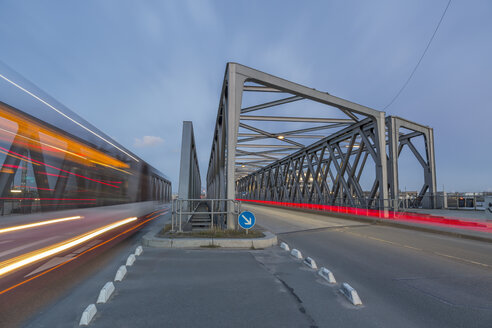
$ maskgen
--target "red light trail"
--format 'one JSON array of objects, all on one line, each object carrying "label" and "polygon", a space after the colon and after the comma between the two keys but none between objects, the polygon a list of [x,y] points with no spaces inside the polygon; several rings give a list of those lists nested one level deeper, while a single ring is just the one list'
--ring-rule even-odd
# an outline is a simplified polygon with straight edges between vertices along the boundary
[{"label": "red light trail", "polygon": [[492,224],[476,221],[462,219],[414,213],[366,209],[351,207],[336,206],[304,203],[280,202],[243,199],[236,199],[239,201],[249,202],[276,206],[300,208],[321,211],[330,212],[375,218],[391,221],[404,221],[439,226],[451,226],[464,229],[488,232],[492,234]]},{"label": "red light trail", "polygon": [[60,171],[66,173],[79,177],[92,181],[102,184],[110,186],[115,188],[119,188],[119,186],[117,186],[94,179],[81,175],[68,171],[58,168],[42,162],[33,159],[29,159],[28,157],[6,149],[7,148],[0,147],[0,149],[1,149],[10,154],[12,154],[16,156],[21,157],[29,161],[44,165],[47,167],[49,167]]}]

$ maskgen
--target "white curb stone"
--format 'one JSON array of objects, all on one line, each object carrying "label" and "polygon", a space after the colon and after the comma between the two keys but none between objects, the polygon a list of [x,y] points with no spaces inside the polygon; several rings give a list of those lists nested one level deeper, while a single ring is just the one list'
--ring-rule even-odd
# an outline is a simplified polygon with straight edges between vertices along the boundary
[{"label": "white curb stone", "polygon": [[134,263],[136,259],[135,255],[134,254],[130,254],[132,255],[129,255],[126,262],[126,266],[132,266]]},{"label": "white curb stone", "polygon": [[122,281],[125,276],[127,272],[127,270],[125,265],[122,265],[117,271],[116,275],[115,276],[114,281]]},{"label": "white curb stone", "polygon": [[143,249],[142,246],[138,246],[136,249],[134,254],[137,256],[141,255],[143,253]]},{"label": "white curb stone", "polygon": [[103,287],[100,292],[97,301],[97,303],[105,303],[108,301],[115,289],[113,282],[107,282]]},{"label": "white curb stone", "polygon": [[315,261],[313,261],[315,260],[309,257],[306,257],[304,260],[304,264],[311,268],[312,269],[317,269],[317,265]]},{"label": "white curb stone", "polygon": [[291,253],[290,254],[294,257],[298,259],[302,259],[302,254],[299,250],[295,249],[292,249]]},{"label": "white curb stone", "polygon": [[360,298],[358,295],[357,291],[353,288],[347,283],[343,283],[342,286],[341,291],[349,300],[353,305],[362,305],[362,303]]},{"label": "white curb stone", "polygon": [[318,272],[318,274],[331,284],[335,284],[336,282],[335,278],[332,272],[324,267],[322,267]]},{"label": "white curb stone", "polygon": [[285,242],[281,242],[280,246],[283,250],[288,251],[290,250],[289,246]]},{"label": "white curb stone", "polygon": [[96,308],[95,304],[91,304],[83,311],[81,319],[79,323],[79,326],[85,326],[89,325],[89,324],[97,312],[97,308]]}]

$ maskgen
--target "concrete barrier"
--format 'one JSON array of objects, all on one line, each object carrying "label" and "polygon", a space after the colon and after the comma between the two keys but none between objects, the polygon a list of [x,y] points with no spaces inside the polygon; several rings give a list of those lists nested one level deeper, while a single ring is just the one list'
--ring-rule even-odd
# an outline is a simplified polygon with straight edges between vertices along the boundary
[{"label": "concrete barrier", "polygon": [[126,266],[132,266],[134,263],[136,259],[135,255],[134,254],[130,254],[132,255],[129,255],[126,262]]},{"label": "concrete barrier", "polygon": [[116,273],[114,280],[115,281],[122,281],[125,276],[127,272],[126,266],[125,265],[121,265],[123,266],[120,266]]},{"label": "concrete barrier", "polygon": [[323,267],[318,271],[318,275],[325,279],[325,280],[331,284],[335,284],[336,282],[335,278],[332,272],[324,267]]},{"label": "concrete barrier", "polygon": [[315,261],[313,261],[315,260],[309,257],[306,257],[303,262],[306,265],[312,269],[317,269],[317,265]]},{"label": "concrete barrier", "polygon": [[288,251],[290,250],[289,246],[285,242],[281,242],[280,246],[283,250]]},{"label": "concrete barrier", "polygon": [[342,284],[342,288],[340,289],[342,293],[346,296],[353,305],[362,305],[362,302],[356,290],[349,285],[349,284],[345,282],[343,283]]},{"label": "concrete barrier", "polygon": [[97,312],[97,308],[96,308],[95,304],[91,304],[83,311],[79,324],[79,326],[85,326],[89,325],[89,324]]},{"label": "concrete barrier", "polygon": [[96,303],[105,303],[108,301],[115,289],[113,282],[107,282],[103,287],[100,292]]},{"label": "concrete barrier", "polygon": [[302,254],[299,250],[295,249],[292,249],[290,254],[294,257],[298,259],[302,259]]}]

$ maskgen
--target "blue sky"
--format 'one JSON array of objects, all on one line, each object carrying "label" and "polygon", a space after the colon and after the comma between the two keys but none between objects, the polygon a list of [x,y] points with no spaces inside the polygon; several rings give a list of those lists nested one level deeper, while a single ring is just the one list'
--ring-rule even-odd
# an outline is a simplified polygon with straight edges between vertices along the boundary
[{"label": "blue sky", "polygon": [[[169,176],[177,188],[182,120],[193,120],[202,174],[206,173],[221,86],[226,62],[233,61],[381,110],[388,104],[408,77],[423,51],[446,5],[446,0],[420,1],[178,1],[5,1],[0,2],[0,59],[49,94]],[[434,127],[438,188],[450,191],[492,191],[492,155],[490,151],[492,114],[490,98],[492,87],[492,1],[452,1],[437,34],[415,75],[399,98],[386,110],[387,114],[400,116]],[[411,191],[414,171],[410,169],[402,173],[400,185]]]}]

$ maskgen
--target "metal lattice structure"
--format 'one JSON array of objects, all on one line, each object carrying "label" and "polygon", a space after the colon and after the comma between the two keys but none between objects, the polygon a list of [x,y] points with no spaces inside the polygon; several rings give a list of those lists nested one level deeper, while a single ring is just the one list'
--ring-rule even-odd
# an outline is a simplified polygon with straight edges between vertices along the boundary
[{"label": "metal lattice structure", "polygon": [[[317,142],[238,180],[238,194],[240,198],[265,200],[281,202],[332,204],[341,204],[370,206],[372,202],[377,201],[380,180],[374,177],[371,191],[366,195],[360,186],[359,181],[368,160],[377,162],[379,155],[374,144],[374,124],[370,119],[366,119]],[[348,147],[344,147],[347,140],[349,140]],[[354,155],[353,161],[348,160]]]},{"label": "metal lattice structure", "polygon": [[[408,146],[421,165],[424,171],[424,183],[417,198],[420,206],[427,193],[434,196],[436,184],[433,173],[433,142],[425,142],[433,138],[432,129],[395,117],[387,117],[387,124],[389,133],[388,144],[390,151],[388,158],[388,166],[389,174],[396,173],[394,177],[390,176],[389,181],[389,197],[387,201],[379,198],[379,179],[373,175],[371,190],[364,191],[360,183],[361,176],[367,168],[367,162],[375,163],[379,157],[375,143],[374,124],[368,119],[352,125],[317,142],[242,178],[237,181],[237,198],[256,199],[280,202],[309,203],[338,205],[371,208],[384,208],[385,204],[393,209],[399,208],[398,167],[398,158],[404,146]],[[424,143],[429,146],[425,154],[421,154],[412,142],[412,138],[425,137]],[[433,198],[426,198],[428,208],[433,206]],[[409,133],[400,133],[402,127],[413,130]]]},{"label": "metal lattice structure", "polygon": [[[417,150],[416,155],[426,171],[425,185],[422,189],[423,193],[435,191],[435,176],[432,129],[398,118],[386,118],[384,112],[372,109],[323,92],[270,75],[236,63],[228,63],[226,69],[219,105],[207,177],[207,193],[209,198],[241,198],[296,202],[306,202],[360,206],[385,209],[397,207],[398,191],[398,158],[394,156],[405,144],[412,148],[411,139],[424,134],[427,152],[423,157]],[[266,100],[258,101],[261,96],[251,97],[258,102],[242,106],[250,94],[270,96]],[[410,129],[412,133],[397,138],[392,135],[393,131],[399,136],[400,128]],[[361,176],[370,181],[370,187],[365,189],[361,183]],[[228,219],[227,228],[234,228],[235,224]],[[310,106],[314,103],[318,107],[313,111]],[[298,112],[303,112],[304,116],[297,116]],[[388,122],[394,122],[394,126],[388,126]]]},{"label": "metal lattice structure", "polygon": [[[432,128],[398,117],[393,116],[389,116],[386,120],[388,133],[389,163],[388,168],[390,177],[389,181],[390,197],[396,200],[400,200],[399,189],[398,166],[398,160],[404,147],[408,147],[423,169],[424,182],[417,196],[416,203],[414,206],[423,206],[427,208],[436,208],[436,201],[435,197],[437,192],[435,168],[434,137]],[[413,142],[419,138],[423,139],[424,150],[420,152]],[[398,201],[393,208],[398,210]],[[402,132],[403,128],[407,132]]]}]

